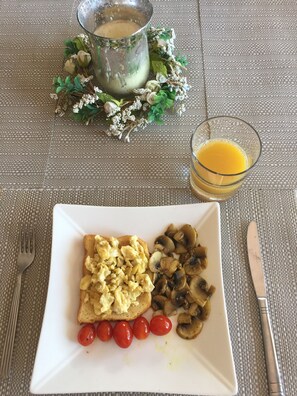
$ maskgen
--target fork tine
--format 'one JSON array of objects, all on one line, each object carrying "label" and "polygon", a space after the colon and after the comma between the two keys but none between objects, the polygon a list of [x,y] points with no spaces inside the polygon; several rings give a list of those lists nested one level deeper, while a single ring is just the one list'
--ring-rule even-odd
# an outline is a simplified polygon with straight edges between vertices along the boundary
[{"label": "fork tine", "polygon": [[20,232],[19,237],[19,251],[21,252],[23,251],[24,241],[24,235],[23,228]]},{"label": "fork tine", "polygon": [[31,253],[35,254],[35,238],[36,234],[34,229],[32,230],[31,231],[31,244],[30,242],[31,249]]}]

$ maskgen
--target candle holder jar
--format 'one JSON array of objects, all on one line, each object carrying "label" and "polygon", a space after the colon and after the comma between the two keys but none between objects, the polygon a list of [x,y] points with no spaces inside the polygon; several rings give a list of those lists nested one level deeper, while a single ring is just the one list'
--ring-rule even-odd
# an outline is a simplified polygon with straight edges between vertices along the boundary
[{"label": "candle holder jar", "polygon": [[96,78],[101,89],[110,94],[117,97],[123,97],[132,94],[134,89],[142,87],[148,79],[150,64],[147,34],[147,29],[153,13],[153,8],[151,4],[148,0],[83,0],[79,5],[77,11],[77,18],[79,23],[89,37],[91,48],[94,71]]}]

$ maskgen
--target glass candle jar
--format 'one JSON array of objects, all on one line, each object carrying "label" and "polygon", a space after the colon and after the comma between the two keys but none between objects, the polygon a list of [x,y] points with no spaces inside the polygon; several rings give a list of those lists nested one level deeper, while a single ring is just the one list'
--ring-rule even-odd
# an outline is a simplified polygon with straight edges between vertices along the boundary
[{"label": "glass candle jar", "polygon": [[77,16],[79,23],[89,37],[90,42],[95,76],[101,89],[110,94],[117,97],[123,97],[133,93],[134,89],[144,86],[148,78],[150,65],[149,53],[147,35],[147,29],[153,13],[153,8],[151,4],[148,0],[83,0],[79,5],[77,11]]}]

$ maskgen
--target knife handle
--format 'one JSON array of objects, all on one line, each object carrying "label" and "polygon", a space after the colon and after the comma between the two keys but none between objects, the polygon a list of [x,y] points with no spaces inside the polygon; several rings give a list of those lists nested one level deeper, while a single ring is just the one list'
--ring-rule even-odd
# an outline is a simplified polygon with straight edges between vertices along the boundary
[{"label": "knife handle", "polygon": [[282,383],[281,381],[277,358],[274,341],[270,321],[270,315],[269,315],[267,299],[265,298],[258,298],[258,302],[260,310],[260,314],[262,327],[264,347],[265,352],[266,366],[268,379],[269,395],[272,396],[285,396]]}]

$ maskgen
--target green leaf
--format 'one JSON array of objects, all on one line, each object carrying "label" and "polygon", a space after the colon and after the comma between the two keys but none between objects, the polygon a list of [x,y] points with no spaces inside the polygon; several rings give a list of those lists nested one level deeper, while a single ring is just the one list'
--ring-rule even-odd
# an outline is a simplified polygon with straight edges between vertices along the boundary
[{"label": "green leaf", "polygon": [[177,62],[179,62],[183,67],[184,65],[184,67],[188,65],[188,61],[186,57],[187,56],[177,55],[175,58]]},{"label": "green leaf", "polygon": [[56,88],[56,94],[60,93],[64,88],[65,87],[59,86]]},{"label": "green leaf", "polygon": [[77,52],[81,50],[87,52],[88,52],[88,49],[84,42],[82,38],[78,37],[77,37],[75,38],[74,38],[73,42],[75,43],[77,50]]},{"label": "green leaf", "polygon": [[119,101],[112,96],[106,93],[102,92],[97,95],[99,100],[100,100],[104,103],[109,102],[107,101],[115,103],[117,106],[121,106],[123,102],[123,100]]},{"label": "green leaf", "polygon": [[159,39],[162,39],[166,41],[172,38],[172,33],[171,29],[165,29],[165,31],[161,33],[159,37],[161,38]]},{"label": "green leaf", "polygon": [[64,53],[65,57],[68,57],[74,54],[77,54],[78,51],[76,45],[74,41],[70,39],[69,39],[64,42],[65,46]]},{"label": "green leaf", "polygon": [[166,77],[167,75],[167,69],[165,64],[161,61],[151,61],[152,69],[155,74],[160,73]]},{"label": "green leaf", "polygon": [[77,75],[74,79],[74,82],[75,90],[80,92],[81,90],[81,93],[84,89],[84,86],[82,85],[79,77]]}]

